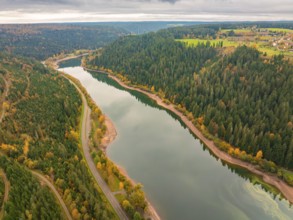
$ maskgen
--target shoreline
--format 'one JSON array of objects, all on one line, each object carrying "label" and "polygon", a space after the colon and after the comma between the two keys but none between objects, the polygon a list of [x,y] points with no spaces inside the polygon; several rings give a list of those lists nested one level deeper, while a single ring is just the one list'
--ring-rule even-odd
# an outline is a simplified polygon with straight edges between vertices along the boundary
[{"label": "shoreline", "polygon": [[275,176],[257,169],[254,165],[233,157],[226,153],[220,150],[214,143],[214,142],[208,139],[202,134],[200,130],[196,128],[194,124],[181,112],[176,109],[173,104],[167,104],[163,102],[163,100],[156,95],[138,88],[133,87],[126,84],[114,75],[104,71],[94,70],[83,67],[86,71],[90,71],[107,74],[111,79],[115,80],[118,84],[127,89],[137,91],[146,95],[150,98],[154,100],[157,104],[166,109],[171,111],[177,115],[193,134],[197,136],[213,153],[215,155],[220,159],[231,164],[239,166],[246,169],[255,174],[259,176],[267,183],[276,187],[288,201],[292,204],[293,202],[293,187],[290,186],[282,180]]},{"label": "shoreline", "polygon": [[101,141],[101,144],[100,148],[106,153],[108,146],[114,142],[117,136],[118,135],[114,124],[110,118],[107,115],[103,114],[105,117],[105,122],[104,122],[107,129],[104,136],[103,137]]},{"label": "shoreline", "polygon": [[[103,114],[105,117],[105,124],[107,128],[106,132],[103,138],[102,137],[101,147],[102,151],[104,151],[105,154],[108,158],[107,154],[107,150],[111,143],[112,144],[114,142],[118,134],[114,124],[110,118],[107,115]],[[152,205],[147,197],[146,193],[145,195],[145,199],[147,204],[147,211],[143,214],[146,214],[143,216],[147,219],[149,218],[153,220],[161,220],[161,219],[153,205]],[[136,185],[137,183],[130,177],[125,169],[121,166],[114,163],[117,168],[118,168],[119,172],[127,178],[131,183],[131,184]]]},{"label": "shoreline", "polygon": [[[82,116],[83,119],[81,123],[81,139],[83,156],[88,166],[89,171],[91,172],[93,177],[96,181],[97,184],[112,207],[114,212],[116,212],[118,218],[123,220],[127,220],[129,219],[119,202],[115,197],[113,193],[111,192],[109,187],[102,177],[101,176],[96,168],[96,165],[93,160],[90,153],[90,147],[88,143],[89,141],[89,136],[91,129],[91,109],[88,104],[87,99],[84,93],[83,93],[78,85],[65,75],[62,76],[66,78],[75,86],[75,87],[81,96],[82,101],[84,106],[84,110]],[[71,77],[75,79],[77,78]]]},{"label": "shoreline", "polygon": [[[144,214],[145,219],[157,220],[161,220],[161,218],[154,207],[150,202],[145,193],[145,198],[147,205],[147,212],[146,210]],[[126,177],[131,183],[131,184],[136,185],[137,183],[129,176],[127,172],[123,167],[118,165],[114,163],[118,169],[120,173]]]},{"label": "shoreline", "polygon": [[53,69],[58,70],[59,68],[59,63],[65,61],[69,60],[74,59],[88,55],[90,53],[83,53],[83,54],[71,56],[69,56],[59,59],[50,61],[49,59],[48,61],[48,59],[42,62],[42,63],[46,65],[46,62],[49,61],[47,62],[52,62],[51,65],[53,66],[51,66]]},{"label": "shoreline", "polygon": [[[105,135],[103,136],[100,149],[105,153],[107,157],[107,149],[115,140],[118,134],[114,124],[112,121],[106,114],[102,113],[105,117],[105,124],[107,128]],[[147,204],[147,210],[144,214],[145,219],[157,220],[161,220],[161,219],[156,210],[149,201],[145,195],[145,199]],[[58,63],[68,60],[73,59],[87,55],[87,53],[71,57],[66,57],[52,62],[53,68],[58,71],[59,66]],[[134,185],[138,184],[129,176],[127,172],[123,167],[118,165],[114,163],[117,167],[119,171],[123,175]],[[89,122],[88,125],[86,126],[89,126]]]}]

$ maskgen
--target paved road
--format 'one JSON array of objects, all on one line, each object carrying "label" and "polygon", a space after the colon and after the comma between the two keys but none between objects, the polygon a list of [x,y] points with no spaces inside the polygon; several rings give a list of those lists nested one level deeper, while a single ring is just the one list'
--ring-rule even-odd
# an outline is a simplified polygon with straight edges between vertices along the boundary
[{"label": "paved road", "polygon": [[92,158],[91,159],[89,144],[89,136],[91,128],[90,119],[91,110],[88,105],[86,99],[84,95],[74,82],[67,78],[77,89],[80,94],[81,95],[84,108],[84,111],[82,123],[82,145],[85,159],[86,159],[88,166],[90,169],[96,181],[100,187],[110,203],[116,212],[118,216],[121,220],[128,220],[127,216],[112,192],[110,190],[108,186],[102,178],[98,172]]},{"label": "paved road", "polygon": [[37,178],[48,186],[55,195],[57,198],[64,211],[64,212],[66,215],[67,219],[72,220],[73,220],[68,209],[59,193],[58,192],[55,188],[53,184],[45,177],[41,174],[35,171],[31,170],[32,174],[37,177]]},{"label": "paved road", "polygon": [[[0,103],[3,103],[9,92],[9,86],[10,86],[7,80],[2,76],[2,77],[5,82],[5,89],[2,99]],[[4,117],[5,113],[5,108],[4,110],[3,106],[0,106],[2,109],[2,111],[0,117],[0,123],[1,123]]]}]

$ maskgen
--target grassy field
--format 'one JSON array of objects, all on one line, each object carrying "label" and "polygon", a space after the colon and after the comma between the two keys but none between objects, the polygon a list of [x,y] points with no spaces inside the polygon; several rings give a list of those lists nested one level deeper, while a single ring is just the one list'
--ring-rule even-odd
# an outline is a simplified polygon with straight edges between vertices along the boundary
[{"label": "grassy field", "polygon": [[[252,33],[252,30],[250,29],[225,29],[221,30],[221,33],[226,33],[233,30],[236,34],[245,34]],[[292,33],[293,33],[293,30],[292,29],[276,28],[261,28],[262,31],[268,30],[274,32]]]},{"label": "grassy field", "polygon": [[211,44],[212,45],[216,45],[220,43],[222,40],[223,44],[223,47],[236,47],[244,45],[254,47],[260,51],[260,52],[265,53],[269,56],[272,56],[282,54],[289,56],[291,54],[287,52],[284,53],[281,51],[276,50],[275,48],[266,46],[263,44],[262,43],[250,42],[239,41],[239,42],[234,41],[230,41],[226,39],[209,40],[199,39],[178,39],[177,41],[186,43],[189,46],[196,46],[200,43],[202,43],[206,44],[208,40]]},{"label": "grassy field", "polygon": [[292,33],[293,35],[293,30],[291,29],[276,28],[268,28],[266,29],[273,32],[277,32]]},{"label": "grassy field", "polygon": [[223,42],[223,47],[236,47],[244,44],[240,42],[237,42],[231,41],[224,39],[209,40],[201,39],[179,39],[176,41],[187,43],[188,46],[196,46],[200,43],[204,43],[205,45],[208,41],[212,44],[210,45],[216,45],[220,43],[221,42]]},{"label": "grassy field", "polygon": [[222,33],[226,33],[232,31],[233,31],[237,34],[244,34],[251,33],[253,32],[249,29],[225,29],[221,30]]}]

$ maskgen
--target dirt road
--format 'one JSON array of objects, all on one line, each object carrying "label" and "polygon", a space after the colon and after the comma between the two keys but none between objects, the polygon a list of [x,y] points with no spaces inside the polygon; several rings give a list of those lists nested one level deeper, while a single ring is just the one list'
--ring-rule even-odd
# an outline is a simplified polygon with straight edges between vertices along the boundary
[{"label": "dirt road", "polygon": [[6,175],[2,169],[0,172],[0,176],[2,177],[5,187],[4,195],[3,200],[3,201],[0,214],[0,219],[3,219],[4,215],[4,206],[5,204],[8,200],[9,193],[10,187],[10,183],[7,178]]},{"label": "dirt road", "polygon": [[47,185],[55,195],[57,198],[64,211],[64,213],[65,213],[68,220],[72,220],[72,218],[69,211],[62,198],[58,192],[55,188],[53,184],[45,177],[41,174],[35,171],[32,171],[31,169],[32,174],[38,178],[39,180]]}]

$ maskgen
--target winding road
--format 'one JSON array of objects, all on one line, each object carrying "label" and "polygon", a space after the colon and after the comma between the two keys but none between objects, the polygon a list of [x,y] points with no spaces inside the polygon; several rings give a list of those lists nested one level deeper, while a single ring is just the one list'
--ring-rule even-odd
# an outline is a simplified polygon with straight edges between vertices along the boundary
[{"label": "winding road", "polygon": [[0,102],[2,106],[0,107],[2,107],[2,111],[0,117],[0,122],[1,124],[4,117],[5,113],[5,108],[4,110],[3,104],[5,100],[5,99],[7,96],[9,92],[9,86],[10,86],[7,80],[2,76],[3,79],[5,83],[5,90],[3,94],[3,96],[1,102]]},{"label": "winding road", "polygon": [[128,220],[128,218],[124,211],[104,180],[102,178],[98,172],[95,165],[93,160],[91,157],[90,153],[89,140],[89,136],[91,129],[90,118],[91,110],[89,107],[85,97],[81,90],[80,90],[76,84],[64,75],[63,76],[71,82],[76,88],[77,89],[81,96],[84,108],[82,119],[82,127],[81,136],[83,152],[89,168],[94,178],[100,187],[110,203],[120,219],[123,220]]},{"label": "winding road", "polygon": [[39,180],[47,185],[55,195],[57,198],[64,211],[64,213],[65,213],[68,220],[73,220],[68,209],[59,193],[58,192],[55,188],[53,184],[45,177],[41,174],[35,171],[31,170],[32,174],[38,178]]},{"label": "winding road", "polygon": [[0,218],[1,220],[4,216],[4,206],[5,204],[8,200],[9,193],[10,187],[10,183],[7,178],[6,175],[2,169],[0,172],[0,176],[2,177],[5,187],[4,198],[3,196],[3,201],[0,214]]}]

